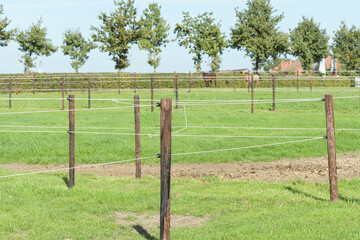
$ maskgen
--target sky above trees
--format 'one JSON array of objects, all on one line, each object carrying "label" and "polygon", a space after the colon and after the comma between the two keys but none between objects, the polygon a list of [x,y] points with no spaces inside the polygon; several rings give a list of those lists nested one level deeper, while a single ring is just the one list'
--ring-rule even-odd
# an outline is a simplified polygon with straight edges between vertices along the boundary
[{"label": "sky above trees", "polygon": [[[69,28],[79,29],[86,39],[90,38],[91,33],[90,26],[99,26],[98,16],[100,12],[110,12],[115,8],[113,1],[85,0],[72,1],[68,0],[54,2],[42,0],[3,0],[4,15],[11,21],[10,28],[26,29],[41,17],[43,21],[43,26],[47,27],[49,37],[55,46],[61,46],[63,39],[63,33]],[[279,25],[282,32],[288,32],[296,26],[302,20],[302,16],[309,18],[313,17],[315,22],[320,23],[320,27],[326,30],[331,42],[335,30],[339,28],[342,20],[349,26],[360,26],[360,20],[358,20],[358,9],[360,9],[360,1],[346,0],[341,2],[332,0],[271,0],[272,4],[279,14],[284,12],[284,18]],[[236,21],[235,7],[245,8],[246,1],[230,0],[156,0],[162,6],[162,15],[171,27],[169,38],[174,39],[176,35],[172,32],[176,24],[181,22],[183,17],[182,12],[187,11],[193,16],[207,12],[213,12],[213,16],[217,21],[221,21],[221,30],[226,33],[228,40],[230,35],[230,28],[234,26]],[[161,56],[161,62],[157,72],[180,72],[195,71],[191,55],[175,41],[168,43],[167,47],[163,49]],[[18,61],[20,54],[17,43],[13,41],[8,46],[0,48],[0,73],[23,73],[23,65]],[[107,54],[95,49],[90,53],[88,62],[81,68],[79,72],[115,72],[114,64]],[[221,69],[234,69],[252,67],[250,59],[246,57],[244,52],[233,49],[226,49],[222,57]],[[43,72],[72,72],[68,57],[64,56],[61,50],[49,57],[43,58]],[[130,66],[124,70],[130,72],[152,72],[153,68],[147,64],[147,52],[139,50],[135,44],[129,53]],[[136,0],[135,5],[140,13],[146,8],[151,1],[147,0]],[[202,64],[204,70],[209,70],[210,59],[205,58]]]}]

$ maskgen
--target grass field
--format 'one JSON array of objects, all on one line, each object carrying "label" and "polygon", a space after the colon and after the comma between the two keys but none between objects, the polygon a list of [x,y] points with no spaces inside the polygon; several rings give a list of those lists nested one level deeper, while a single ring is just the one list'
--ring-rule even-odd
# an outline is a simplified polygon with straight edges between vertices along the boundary
[{"label": "grass field", "polygon": [[[170,228],[172,239],[360,239],[359,223],[360,179],[342,180],[339,184],[339,203],[329,203],[328,184],[295,181],[287,183],[230,182],[214,178],[205,178],[198,180],[186,178],[172,178],[172,191],[171,214],[204,217],[208,220],[199,226]],[[190,93],[182,89],[179,96],[179,110],[173,110],[173,120],[172,153],[184,153],[243,147],[301,140],[326,136],[324,102],[319,100],[328,92],[335,96],[335,119],[337,152],[354,152],[360,150],[359,103],[359,89],[349,88],[301,90],[281,88],[276,93],[277,99],[317,99],[309,102],[302,101],[278,103],[275,112],[271,111],[272,103],[255,104],[255,114],[250,114],[250,104],[241,104],[232,100],[250,100],[250,93],[245,89],[239,89],[235,92],[231,89],[195,89]],[[160,200],[160,182],[158,177],[145,177],[140,180],[126,177],[105,177],[78,174],[75,188],[68,190],[66,184],[66,172],[0,179],[0,239],[158,239],[159,228],[142,225],[140,229],[133,226],[126,226],[116,223],[115,212],[158,215]],[[1,163],[51,164],[68,162],[68,111],[46,112],[61,109],[61,100],[32,101],[14,100],[18,98],[60,98],[62,93],[22,93],[13,96],[12,109],[8,109],[7,94],[0,94],[0,131]],[[76,163],[102,163],[134,158],[134,135],[114,135],[94,134],[89,132],[114,133],[134,133],[134,111],[132,105],[133,91],[124,91],[120,95],[112,91],[95,91],[91,94],[93,99],[120,99],[116,101],[91,101],[92,110],[87,111],[87,95],[75,91],[76,121]],[[249,149],[178,156],[173,156],[172,163],[208,163],[250,161],[271,161],[287,158],[326,156],[326,140],[318,140]],[[141,130],[141,144],[143,157],[156,155],[160,150],[160,137],[151,135],[159,134],[160,114],[158,107],[151,113],[149,103],[150,91],[138,91],[141,103]],[[255,89],[255,100],[272,100],[272,92],[267,89]],[[175,98],[171,90],[155,90],[155,99],[166,97]],[[158,164],[158,159],[145,159],[142,164]],[[24,133],[15,131],[58,131],[43,133]],[[0,168],[0,176],[15,173]],[[283,128],[307,128],[301,130]],[[230,100],[217,102],[207,100]],[[238,136],[253,136],[246,139]],[[243,129],[251,126],[255,129]],[[111,109],[95,109],[115,107]]]}]

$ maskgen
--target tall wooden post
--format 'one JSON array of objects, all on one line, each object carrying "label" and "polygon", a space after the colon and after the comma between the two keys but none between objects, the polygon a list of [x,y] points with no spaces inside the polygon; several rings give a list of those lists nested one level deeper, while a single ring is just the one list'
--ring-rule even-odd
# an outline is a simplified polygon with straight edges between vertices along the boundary
[{"label": "tall wooden post", "polygon": [[161,128],[160,132],[161,148],[161,152],[160,156],[161,160],[161,191],[160,214],[160,239],[163,240],[163,239],[168,240],[170,239],[170,204],[171,198],[170,194],[171,176],[171,129],[172,107],[172,101],[169,97],[161,100]]},{"label": "tall wooden post", "polygon": [[234,78],[234,93],[236,90],[236,72],[235,71],[233,72]]},{"label": "tall wooden post", "polygon": [[298,70],[296,70],[297,76],[297,92],[299,92],[299,74]]},{"label": "tall wooden post", "polygon": [[153,75],[151,78],[151,112],[155,111],[154,110],[153,99],[154,94],[153,93],[154,84]]},{"label": "tall wooden post", "polygon": [[134,72],[134,93],[136,93],[136,72]]},{"label": "tall wooden post", "polygon": [[310,92],[312,92],[312,70],[310,70]]},{"label": "tall wooden post", "polygon": [[120,76],[119,78],[120,73],[119,71],[117,75],[118,81],[118,94],[120,94]]},{"label": "tall wooden post", "polygon": [[275,111],[275,75],[272,75],[273,85],[273,111]]},{"label": "tall wooden post", "polygon": [[64,91],[64,77],[62,77],[62,110],[64,110],[64,100],[65,96]]},{"label": "tall wooden post", "polygon": [[75,164],[75,102],[74,95],[69,95],[69,99],[68,97],[69,103],[69,182],[69,188],[72,188],[75,184],[75,168],[74,170]]},{"label": "tall wooden post", "polygon": [[134,106],[135,126],[135,147],[136,167],[136,178],[141,178],[141,153],[140,134],[140,114],[139,99],[139,95],[134,95]]},{"label": "tall wooden post", "polygon": [[331,95],[325,95],[325,101],[326,121],[327,137],[328,159],[329,176],[330,192],[330,200],[334,202],[338,201],[337,179],[336,158],[336,151],[335,136],[334,113],[333,96]]},{"label": "tall wooden post", "polygon": [[251,113],[254,113],[254,82],[253,75],[251,75]]},{"label": "tall wooden post", "polygon": [[16,76],[16,95],[18,95],[18,76]]},{"label": "tall wooden post", "polygon": [[175,86],[176,100],[176,107],[174,108],[178,109],[178,77],[179,76],[175,75]]},{"label": "tall wooden post", "polygon": [[191,91],[191,71],[189,71],[189,85],[188,83],[189,87],[189,94]]},{"label": "tall wooden post", "polygon": [[13,108],[12,107],[11,103],[11,99],[12,95],[11,97],[12,91],[12,79],[10,76],[9,81],[9,109]]},{"label": "tall wooden post", "polygon": [[82,94],[84,94],[84,74],[82,74]]},{"label": "tall wooden post", "polygon": [[88,109],[92,108],[91,107],[91,89],[90,74],[88,77]]}]

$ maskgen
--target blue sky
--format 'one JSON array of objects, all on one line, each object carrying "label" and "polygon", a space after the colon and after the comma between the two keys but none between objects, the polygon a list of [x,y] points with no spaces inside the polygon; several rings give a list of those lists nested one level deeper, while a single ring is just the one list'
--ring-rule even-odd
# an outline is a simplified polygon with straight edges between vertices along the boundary
[{"label": "blue sky", "polygon": [[[59,1],[41,0],[1,0],[5,14],[10,19],[12,28],[26,29],[41,17],[44,25],[48,31],[48,36],[56,46],[61,46],[63,38],[63,32],[69,28],[79,28],[85,37],[90,38],[91,33],[90,26],[99,26],[98,16],[100,12],[109,12],[114,10],[114,1],[102,0],[63,0]],[[296,27],[303,17],[314,17],[316,22],[320,23],[321,28],[326,29],[328,34],[331,38],[334,32],[339,26],[341,21],[345,21],[347,25],[354,25],[360,28],[360,1],[350,0],[339,1],[329,0],[272,0],[272,4],[279,13],[284,13],[285,17],[279,26],[284,33]],[[162,7],[162,15],[171,25],[170,39],[174,38],[173,30],[176,24],[182,21],[182,11],[188,11],[193,16],[206,12],[213,12],[216,19],[221,22],[222,29],[229,37],[230,29],[236,23],[235,8],[243,9],[246,5],[246,0],[157,0],[153,1],[141,0],[134,0],[139,14],[152,2],[158,2]],[[178,46],[177,42],[171,42],[162,50],[160,66],[157,72],[182,72],[195,71],[192,60],[192,56],[188,54],[188,50]],[[16,42],[11,42],[8,47],[0,47],[0,73],[23,73],[23,65],[19,62],[20,52]],[[81,68],[79,72],[115,72],[114,64],[106,53],[102,53],[97,50],[93,50],[87,63]],[[69,58],[62,53],[60,48],[57,53],[43,59],[43,72],[74,72],[69,63]],[[230,49],[223,54],[221,69],[232,69],[243,68],[252,66],[249,58],[245,56],[244,52]],[[129,55],[130,67],[126,68],[125,72],[151,72],[154,70],[147,63],[147,55],[145,51],[140,51],[134,44]],[[202,66],[203,70],[209,70],[209,59],[204,59]]]}]

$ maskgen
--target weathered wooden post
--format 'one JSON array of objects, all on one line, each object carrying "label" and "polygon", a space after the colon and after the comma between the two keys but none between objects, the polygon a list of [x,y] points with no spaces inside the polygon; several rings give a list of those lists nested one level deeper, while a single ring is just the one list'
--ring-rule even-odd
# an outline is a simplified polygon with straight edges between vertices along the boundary
[{"label": "weathered wooden post", "polygon": [[154,94],[153,93],[154,84],[153,75],[151,78],[151,112],[155,111],[154,110],[153,99]]},{"label": "weathered wooden post", "polygon": [[82,94],[84,94],[84,74],[82,74]]},{"label": "weathered wooden post", "polygon": [[88,109],[92,108],[91,107],[91,88],[90,75],[88,75]]},{"label": "weathered wooden post", "polygon": [[312,70],[310,70],[310,92],[312,92]]},{"label": "weathered wooden post", "polygon": [[134,72],[134,93],[136,93],[136,72]]},{"label": "weathered wooden post", "polygon": [[140,114],[139,99],[139,95],[134,95],[134,106],[135,126],[135,147],[136,167],[136,178],[141,178],[141,153],[140,134]]},{"label": "weathered wooden post", "polygon": [[299,92],[299,74],[298,70],[296,70],[297,76],[297,92]]},{"label": "weathered wooden post", "polygon": [[64,100],[65,96],[64,91],[64,77],[62,77],[62,110],[64,110]]},{"label": "weathered wooden post", "polygon": [[273,83],[273,111],[275,111],[275,76],[273,73],[272,77]]},{"label": "weathered wooden post", "polygon": [[330,200],[334,202],[338,201],[337,179],[336,158],[336,151],[335,136],[334,113],[333,96],[331,95],[325,95],[325,101],[326,121],[327,137],[328,159],[329,176],[330,192]]},{"label": "weathered wooden post", "polygon": [[174,108],[178,109],[178,77],[179,76],[175,75],[175,85],[176,99],[176,107]]},{"label": "weathered wooden post", "polygon": [[16,76],[16,95],[18,95],[18,76]]},{"label": "weathered wooden post", "polygon": [[235,71],[233,72],[234,78],[234,93],[236,90],[236,72]]},{"label": "weathered wooden post", "polygon": [[11,103],[11,99],[12,95],[11,97],[12,91],[12,79],[10,76],[9,81],[9,109],[13,108],[12,107]]},{"label": "weathered wooden post", "polygon": [[251,113],[254,113],[254,82],[253,75],[251,75]]},{"label": "weathered wooden post", "polygon": [[172,107],[172,100],[169,98],[163,98],[160,103],[161,109],[161,123],[160,136],[161,144],[161,152],[160,156],[161,160],[161,191],[160,214],[160,239],[163,240],[163,239],[168,240],[170,239],[170,208],[171,198],[170,194],[171,176],[171,129]]},{"label": "weathered wooden post", "polygon": [[69,151],[69,184],[69,188],[72,188],[75,184],[75,168],[74,170],[75,164],[75,102],[74,95],[69,95],[68,101],[69,101]]},{"label": "weathered wooden post", "polygon": [[189,80],[188,78],[189,84],[188,83],[189,86],[189,94],[191,91],[191,71],[189,71]]}]

